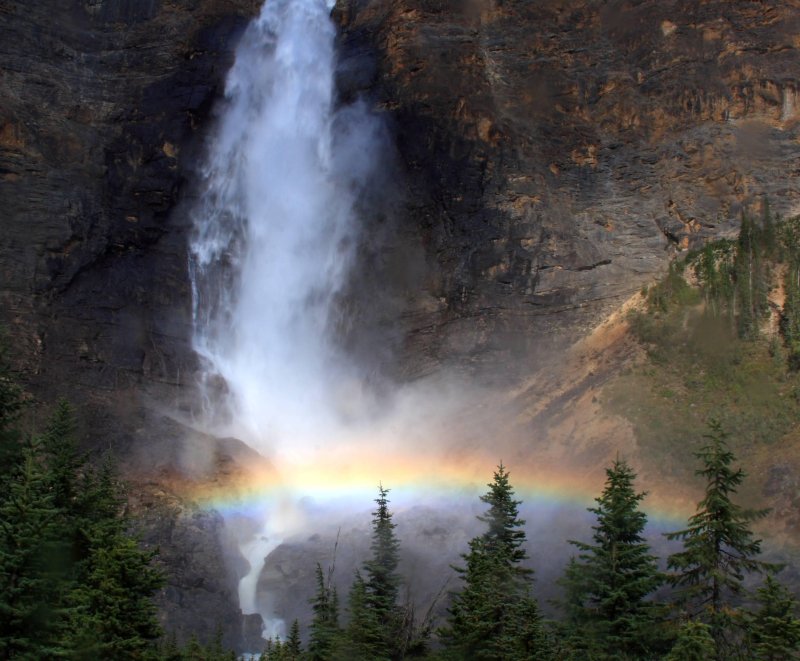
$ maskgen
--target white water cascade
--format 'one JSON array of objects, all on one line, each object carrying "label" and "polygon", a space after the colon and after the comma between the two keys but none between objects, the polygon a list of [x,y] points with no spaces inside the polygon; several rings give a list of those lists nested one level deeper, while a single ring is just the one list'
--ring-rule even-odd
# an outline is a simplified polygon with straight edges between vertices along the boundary
[{"label": "white water cascade", "polygon": [[[361,101],[336,108],[334,84],[335,63],[335,28],[330,18],[330,0],[268,0],[243,36],[226,83],[225,95],[203,173],[203,193],[196,211],[190,263],[194,297],[195,349],[202,358],[207,383],[226,385],[208,389],[208,425],[216,433],[236,435],[270,459],[279,470],[287,462],[296,462],[322,445],[342,414],[342,392],[357,381],[331,341],[336,296],[341,290],[353,256],[357,230],[354,207],[378,159],[384,128]],[[280,543],[283,532],[278,514],[266,510],[263,531],[240,548],[252,568],[240,585],[240,601],[244,612],[259,612],[255,587],[266,555]],[[280,633],[281,623],[263,607],[268,634]]]}]

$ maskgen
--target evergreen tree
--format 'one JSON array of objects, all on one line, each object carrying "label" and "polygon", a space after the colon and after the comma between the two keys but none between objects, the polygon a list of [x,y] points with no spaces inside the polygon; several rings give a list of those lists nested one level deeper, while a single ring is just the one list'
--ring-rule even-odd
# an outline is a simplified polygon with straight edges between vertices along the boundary
[{"label": "evergreen tree", "polygon": [[388,507],[388,489],[379,486],[379,496],[375,501],[378,508],[373,512],[371,549],[372,557],[365,563],[366,583],[369,604],[375,611],[378,621],[384,626],[390,624],[396,616],[400,578],[397,572],[399,557],[399,544],[394,531],[396,527],[392,520],[392,515]]},{"label": "evergreen tree", "polygon": [[677,639],[670,653],[665,657],[665,661],[707,661],[715,657],[715,641],[711,635],[709,626],[703,623],[694,621],[686,621],[680,628]]},{"label": "evergreen tree", "polygon": [[24,448],[0,501],[0,657],[36,660],[59,654],[61,650],[54,632],[59,617],[58,604],[54,604],[54,579],[49,560],[60,536],[59,520],[61,513],[54,503],[50,485],[43,461],[41,445],[38,441],[29,441]]},{"label": "evergreen tree", "polygon": [[712,316],[719,317],[726,311],[733,316],[734,281],[735,247],[730,240],[723,239],[706,244],[694,263],[694,271],[702,290],[707,310]]},{"label": "evergreen tree", "polygon": [[760,236],[760,242],[763,250],[764,256],[774,259],[777,255],[778,249],[778,239],[776,227],[776,216],[772,213],[769,198],[765,196],[764,200]]},{"label": "evergreen tree", "polygon": [[348,602],[349,622],[342,639],[336,647],[334,658],[343,661],[389,661],[389,655],[386,642],[385,631],[378,620],[376,611],[371,606],[367,585],[360,572],[357,572],[349,594]]},{"label": "evergreen tree", "polygon": [[781,236],[786,266],[784,281],[784,290],[785,296],[782,314],[782,331],[788,352],[788,361],[791,369],[800,369],[800,217],[785,221],[781,229]]},{"label": "evergreen tree", "polygon": [[20,458],[22,450],[22,436],[18,427],[19,418],[24,406],[23,392],[13,378],[11,369],[8,362],[7,351],[4,340],[4,335],[0,331],[0,489],[4,483],[14,472],[14,468]]},{"label": "evergreen tree", "polygon": [[761,237],[757,227],[747,215],[743,213],[735,264],[736,290],[738,298],[738,328],[739,336],[744,339],[754,339],[758,337],[759,323],[768,309],[768,279],[762,257],[763,248],[761,244]]},{"label": "evergreen tree", "polygon": [[300,661],[303,652],[300,635],[299,621],[295,619],[292,624],[289,635],[284,646],[284,658],[288,661]]},{"label": "evergreen tree", "polygon": [[48,470],[53,492],[55,504],[67,512],[72,510],[78,484],[80,470],[87,460],[78,453],[74,435],[75,427],[74,413],[69,403],[65,400],[60,400],[41,438],[43,448],[47,455]]},{"label": "evergreen tree", "polygon": [[759,661],[780,661],[800,658],[800,622],[797,618],[797,603],[792,594],[774,578],[768,575],[763,586],[757,592],[757,602],[761,608],[748,618],[747,629],[753,658]]},{"label": "evergreen tree", "polygon": [[683,550],[668,557],[668,567],[675,572],[669,579],[677,589],[678,603],[692,615],[708,623],[719,654],[723,653],[726,634],[731,628],[732,599],[743,592],[743,581],[745,573],[771,571],[775,567],[756,559],[761,551],[761,541],[753,536],[748,524],[767,515],[767,510],[747,510],[731,501],[745,477],[744,470],[731,468],[735,458],[725,442],[726,435],[717,421],[711,421],[708,433],[704,437],[709,441],[696,455],[703,464],[695,473],[706,480],[705,496],[698,505],[697,512],[689,520],[687,528],[666,535],[669,540],[683,540]]},{"label": "evergreen tree", "polygon": [[[123,658],[147,659],[156,657],[155,640],[160,634],[151,597],[163,579],[151,565],[153,553],[143,552],[128,531],[129,523],[123,514],[121,488],[108,469],[97,472],[78,455],[73,435],[74,423],[70,407],[61,402],[42,437],[27,442],[20,450],[2,455],[10,462],[0,494],[0,657],[27,659],[63,658],[78,659]],[[1,430],[8,431],[21,405],[14,404],[14,385],[3,381],[4,373],[0,366],[0,419]]]},{"label": "evergreen tree", "polygon": [[371,557],[365,564],[367,606],[382,632],[382,644],[374,650],[375,654],[395,658],[401,656],[407,639],[407,632],[402,631],[402,616],[398,603],[400,579],[397,569],[399,558],[399,542],[395,533],[396,525],[393,521],[388,505],[388,490],[380,486],[372,523]]},{"label": "evergreen tree", "polygon": [[618,460],[606,471],[607,477],[605,487],[594,508],[588,508],[597,517],[592,544],[570,541],[580,552],[579,560],[568,565],[565,583],[569,587],[568,607],[573,625],[578,627],[581,636],[590,638],[589,646],[605,658],[646,658],[658,647],[661,609],[647,599],[663,582],[656,560],[643,536],[648,517],[638,507],[645,494],[634,491],[635,474],[625,461]]},{"label": "evergreen tree", "polygon": [[526,537],[523,528],[524,522],[518,515],[519,501],[515,500],[508,473],[502,463],[496,471],[488,492],[480,499],[490,507],[486,514],[478,517],[488,527],[484,533],[470,541],[468,553],[463,556],[465,563],[464,568],[455,568],[464,583],[463,589],[454,594],[446,627],[440,631],[445,658],[484,660],[511,661],[546,658],[548,652],[537,603],[531,594],[532,571],[520,565],[527,557],[524,547]]},{"label": "evergreen tree", "polygon": [[338,637],[340,633],[338,619],[338,599],[335,588],[327,586],[321,565],[317,564],[316,571],[317,592],[311,602],[313,614],[313,618],[310,628],[310,636],[308,652],[311,661],[325,661],[331,657]]},{"label": "evergreen tree", "polygon": [[129,532],[130,523],[123,512],[121,490],[110,469],[107,465],[98,476],[88,470],[77,509],[81,516],[83,556],[77,566],[78,583],[70,597],[71,606],[69,623],[71,647],[80,658],[151,658],[154,654],[155,642],[161,634],[152,597],[163,584],[163,575],[152,565],[156,552],[142,550],[137,541]]}]

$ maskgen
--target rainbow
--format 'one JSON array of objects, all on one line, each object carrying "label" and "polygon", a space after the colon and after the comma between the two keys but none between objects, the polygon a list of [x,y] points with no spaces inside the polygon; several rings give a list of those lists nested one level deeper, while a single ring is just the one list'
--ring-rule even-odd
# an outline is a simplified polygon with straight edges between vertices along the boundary
[{"label": "rainbow", "polygon": [[[432,500],[476,500],[485,491],[497,462],[482,453],[442,453],[439,457],[421,456],[417,453],[375,448],[371,451],[358,444],[351,447],[337,447],[326,456],[319,455],[280,462],[280,470],[265,460],[258,465],[242,467],[236,474],[222,480],[198,481],[185,485],[183,491],[202,507],[228,515],[255,516],[272,508],[278,502],[294,499],[324,506],[363,509],[371,507],[379,483],[392,490],[390,496],[394,510]],[[517,498],[528,506],[550,508],[562,506],[578,509],[590,507],[603,488],[605,473],[602,467],[583,470],[565,467],[539,466],[516,462],[508,467]],[[642,505],[651,522],[663,526],[680,527],[694,511],[696,501],[683,496],[658,492],[647,495]]]}]

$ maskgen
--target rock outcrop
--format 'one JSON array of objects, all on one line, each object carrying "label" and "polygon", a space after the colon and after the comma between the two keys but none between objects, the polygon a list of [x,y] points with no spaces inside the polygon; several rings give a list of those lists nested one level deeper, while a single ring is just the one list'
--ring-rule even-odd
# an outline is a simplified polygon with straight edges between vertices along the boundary
[{"label": "rock outcrop", "polygon": [[77,397],[97,398],[106,404],[124,391],[140,389],[142,381],[178,383],[191,358],[187,349],[190,298],[186,274],[186,226],[173,211],[202,145],[196,137],[198,127],[208,124],[209,112],[230,62],[237,37],[259,4],[256,0],[188,0],[180,1],[76,0],[71,2],[5,3],[0,8],[0,38],[3,44],[0,115],[0,201],[3,211],[4,239],[0,248],[2,323],[8,327],[17,362],[38,392],[65,394],[65,385]]},{"label": "rock outcrop", "polygon": [[340,0],[336,12],[350,50],[369,51],[378,63],[367,89],[392,118],[407,175],[411,211],[401,231],[420,241],[431,269],[408,313],[403,366],[408,374],[425,373],[448,363],[529,368],[553,346],[554,337],[574,339],[663,268],[674,250],[694,245],[699,238],[734,231],[743,207],[756,212],[765,195],[783,213],[800,211],[797,90],[800,86],[800,5],[797,1],[577,0],[532,3],[525,0]]},{"label": "rock outcrop", "polygon": [[[4,2],[0,4],[0,200],[4,235],[0,247],[0,324],[7,329],[10,356],[30,391],[42,402],[53,403],[57,397],[69,397],[79,408],[84,437],[94,450],[114,449],[125,470],[155,464],[178,440],[160,415],[149,413],[145,399],[168,409],[177,402],[194,360],[189,349],[190,297],[186,271],[186,221],[174,211],[185,190],[183,185],[202,148],[199,130],[208,124],[211,109],[232,57],[237,37],[260,4],[257,0],[72,0],[68,2]],[[220,517],[188,510],[167,498],[158,509],[164,517],[148,519],[144,539],[162,548],[161,557],[168,566],[168,587],[161,596],[165,620],[182,639],[194,631],[208,639],[222,617],[227,641],[239,643],[242,636],[234,585],[221,569],[223,562],[215,542]],[[140,512],[156,511],[154,492],[136,487],[131,494]]]}]

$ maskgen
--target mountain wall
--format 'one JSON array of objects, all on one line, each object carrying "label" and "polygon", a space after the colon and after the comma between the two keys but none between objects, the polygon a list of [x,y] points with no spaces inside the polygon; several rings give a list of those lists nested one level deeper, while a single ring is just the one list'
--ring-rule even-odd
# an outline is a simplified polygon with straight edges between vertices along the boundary
[{"label": "mountain wall", "polygon": [[734,231],[743,207],[757,212],[764,195],[783,213],[800,211],[797,89],[800,54],[800,4],[795,0],[740,1],[708,0],[485,0],[341,0],[335,11],[351,50],[378,63],[367,87],[395,123],[398,147],[408,178],[410,209],[404,221],[408,237],[418,237],[430,269],[408,313],[403,367],[410,373],[425,372],[454,361],[474,365],[519,365],[524,372],[552,349],[554,338],[574,340],[664,267],[672,254],[704,237]]},{"label": "mountain wall", "polygon": [[[187,221],[175,208],[188,192],[185,183],[200,157],[202,128],[207,125],[239,35],[260,3],[254,0],[86,0],[15,2],[0,1],[0,211],[3,220],[0,247],[0,324],[7,329],[9,356],[32,395],[46,406],[67,396],[78,408],[81,440],[98,453],[111,449],[127,474],[145,468],[157,482],[159,469],[179,459],[181,431],[163,416],[164,409],[178,407],[195,362],[189,349],[190,294],[186,271]],[[137,480],[130,492],[148,544],[162,547],[161,558],[168,568],[168,585],[160,597],[166,625],[184,639],[192,629],[210,637],[218,620],[226,621],[226,641],[239,645],[242,634],[233,578],[227,576],[217,535],[222,517],[177,505],[158,485]]]}]

